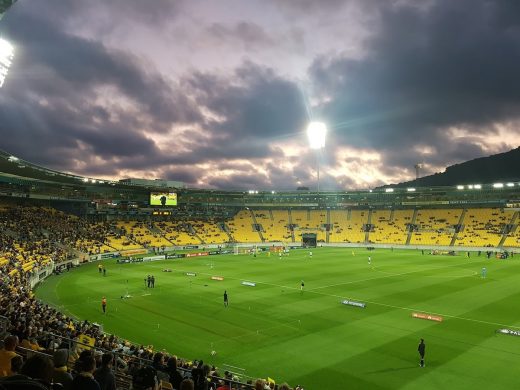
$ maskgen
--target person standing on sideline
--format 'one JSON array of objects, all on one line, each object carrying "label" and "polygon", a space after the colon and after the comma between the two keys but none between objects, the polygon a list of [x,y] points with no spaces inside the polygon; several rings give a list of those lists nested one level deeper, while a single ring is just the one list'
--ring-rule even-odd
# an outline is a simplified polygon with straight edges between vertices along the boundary
[{"label": "person standing on sideline", "polygon": [[227,307],[228,305],[228,295],[226,290],[225,289],[224,296],[224,306]]},{"label": "person standing on sideline", "polygon": [[106,314],[106,308],[107,302],[106,297],[103,297],[102,300],[101,305],[102,303],[102,308],[103,314]]},{"label": "person standing on sideline", "polygon": [[420,342],[418,346],[418,350],[420,357],[420,367],[424,367],[425,365],[424,363],[425,347],[424,339],[421,338]]}]

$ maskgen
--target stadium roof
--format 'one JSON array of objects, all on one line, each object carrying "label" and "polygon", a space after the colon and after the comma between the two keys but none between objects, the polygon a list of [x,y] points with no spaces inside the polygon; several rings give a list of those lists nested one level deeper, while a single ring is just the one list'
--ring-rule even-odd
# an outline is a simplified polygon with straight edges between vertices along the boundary
[{"label": "stadium roof", "polygon": [[6,11],[18,0],[0,0],[0,20],[1,20]]}]

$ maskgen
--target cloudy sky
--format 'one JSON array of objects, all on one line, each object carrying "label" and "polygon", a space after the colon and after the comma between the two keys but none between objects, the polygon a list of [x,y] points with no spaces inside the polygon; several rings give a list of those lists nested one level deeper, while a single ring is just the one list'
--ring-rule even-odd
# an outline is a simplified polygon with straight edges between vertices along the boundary
[{"label": "cloudy sky", "polygon": [[[0,34],[16,45],[14,64],[0,94],[0,148],[26,160],[55,169],[91,177],[115,179],[133,177],[180,180],[195,188],[293,189],[300,185],[316,187],[316,163],[319,158],[321,187],[333,190],[365,188],[415,178],[414,163],[424,163],[423,174],[438,172],[455,163],[516,148],[520,145],[520,0],[154,0],[19,0],[0,22]],[[321,120],[329,126],[327,144],[318,157],[307,145],[305,126],[311,120]]]}]

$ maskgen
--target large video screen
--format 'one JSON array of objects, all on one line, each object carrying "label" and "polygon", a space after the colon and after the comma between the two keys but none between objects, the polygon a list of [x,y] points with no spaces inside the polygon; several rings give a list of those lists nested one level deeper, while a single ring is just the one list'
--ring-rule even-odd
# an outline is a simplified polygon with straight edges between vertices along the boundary
[{"label": "large video screen", "polygon": [[150,195],[150,205],[153,206],[177,206],[177,193],[171,192],[151,192]]}]

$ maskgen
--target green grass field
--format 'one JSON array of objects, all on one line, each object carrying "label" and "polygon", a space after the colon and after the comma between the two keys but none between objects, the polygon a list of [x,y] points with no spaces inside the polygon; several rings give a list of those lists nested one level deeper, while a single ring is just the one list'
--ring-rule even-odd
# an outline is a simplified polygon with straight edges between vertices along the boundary
[{"label": "green grass field", "polygon": [[[307,251],[295,250],[281,260],[276,256],[227,255],[119,265],[112,260],[103,262],[108,270],[106,278],[98,274],[96,263],[83,266],[69,273],[49,278],[37,290],[38,297],[81,319],[102,323],[105,330],[138,343],[149,344],[186,358],[200,359],[221,367],[226,364],[246,369],[246,374],[255,377],[271,377],[279,382],[286,381],[292,385],[301,384],[307,389],[509,389],[518,386],[517,368],[520,364],[520,337],[495,334],[497,328],[520,328],[520,259],[498,260],[479,257],[421,255],[420,251],[401,251],[356,249],[353,257],[351,249],[326,248],[314,250],[311,260]],[[441,323],[410,317],[415,310],[445,316]],[[420,369],[417,348],[421,336],[426,342],[426,367]],[[365,309],[339,304],[343,297],[368,303]],[[145,288],[144,277],[153,273],[156,278],[156,289]],[[103,295],[108,299],[108,314],[102,315],[100,302]],[[229,293],[229,308],[223,306],[223,290]],[[243,280],[257,282],[256,287],[241,286]],[[224,276],[224,281],[209,280],[211,275]],[[481,279],[480,272],[485,265],[488,278]],[[299,292],[302,278],[305,282],[305,292]],[[198,273],[196,277],[185,276],[186,271]],[[127,292],[133,297],[123,300],[119,298]],[[368,265],[368,254],[372,255],[372,266]],[[161,272],[165,268],[173,269],[171,273]]]}]

